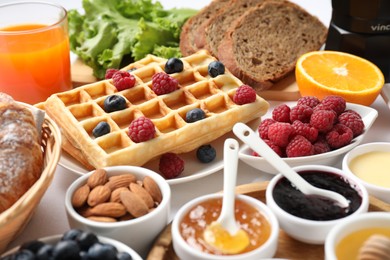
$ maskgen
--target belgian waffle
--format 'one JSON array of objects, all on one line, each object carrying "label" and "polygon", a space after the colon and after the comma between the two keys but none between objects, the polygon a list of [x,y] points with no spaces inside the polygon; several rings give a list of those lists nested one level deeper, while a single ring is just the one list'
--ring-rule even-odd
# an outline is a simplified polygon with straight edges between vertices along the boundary
[{"label": "belgian waffle", "polygon": [[[156,73],[164,71],[166,59],[150,55],[122,69],[130,72],[137,79],[134,88],[118,91],[110,80],[104,80],[52,95],[45,103],[45,110],[57,123],[62,128],[63,134],[74,148],[74,152],[80,157],[80,152],[84,158],[76,158],[85,165],[89,164],[96,168],[114,165],[133,165],[140,166],[152,159],[167,152],[184,153],[195,149],[218,138],[231,130],[234,124],[238,122],[248,122],[265,114],[270,106],[262,97],[257,96],[255,102],[242,105],[235,104],[232,99],[237,87],[244,84],[227,70],[224,74],[213,78],[208,75],[208,64],[216,59],[206,51],[200,51],[195,54],[182,58],[184,68],[182,72],[170,75],[179,81],[179,88],[168,94],[158,96],[152,90],[152,76]],[[128,127],[131,122],[142,115],[152,120],[156,129],[156,137],[145,142],[135,143],[127,135]],[[120,95],[126,99],[127,107],[122,110],[110,113],[106,113],[103,108],[104,99],[113,94]],[[186,112],[195,108],[201,108],[207,114],[205,119],[191,123],[185,121]],[[101,120],[107,122],[111,128],[111,132],[96,139],[91,132]]]}]

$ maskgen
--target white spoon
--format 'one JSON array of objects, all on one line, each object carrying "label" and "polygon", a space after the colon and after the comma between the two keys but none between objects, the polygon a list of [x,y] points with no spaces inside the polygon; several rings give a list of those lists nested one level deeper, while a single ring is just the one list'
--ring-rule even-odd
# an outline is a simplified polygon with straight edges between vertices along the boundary
[{"label": "white spoon", "polygon": [[250,128],[246,125],[242,123],[236,123],[233,129],[234,134],[251,148],[265,159],[276,169],[281,173],[303,193],[306,195],[315,195],[327,198],[337,202],[342,208],[347,208],[349,204],[348,200],[340,194],[332,191],[318,188],[314,186],[309,183],[304,179],[296,172],[278,155]]},{"label": "white spoon", "polygon": [[230,138],[225,140],[224,147],[224,175],[223,196],[221,212],[217,220],[213,222],[208,226],[206,228],[204,232],[204,240],[210,245],[224,253],[231,254],[235,254],[240,252],[246,248],[249,244],[249,235],[242,229],[238,225],[235,218],[234,208],[235,202],[235,190],[237,175],[238,156],[239,144],[235,139]]}]

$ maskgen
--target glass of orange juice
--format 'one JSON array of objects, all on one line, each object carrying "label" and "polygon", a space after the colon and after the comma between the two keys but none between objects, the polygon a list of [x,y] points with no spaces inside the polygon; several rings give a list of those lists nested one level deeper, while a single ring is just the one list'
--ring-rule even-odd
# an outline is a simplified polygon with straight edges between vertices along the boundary
[{"label": "glass of orange juice", "polygon": [[0,5],[0,92],[4,92],[12,96],[15,100],[33,104],[45,101],[51,94],[68,90],[72,87],[70,72],[70,56],[69,41],[67,27],[67,11],[62,7],[55,4],[43,2],[13,2],[6,4]]}]

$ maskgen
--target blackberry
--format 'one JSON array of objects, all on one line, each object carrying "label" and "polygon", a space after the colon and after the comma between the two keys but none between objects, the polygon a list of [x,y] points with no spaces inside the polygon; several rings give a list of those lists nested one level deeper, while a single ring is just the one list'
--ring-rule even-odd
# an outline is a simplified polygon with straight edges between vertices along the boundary
[{"label": "blackberry", "polygon": [[183,71],[183,63],[180,59],[176,58],[172,58],[168,59],[165,65],[164,70],[167,74],[177,73]]},{"label": "blackberry", "polygon": [[216,77],[225,73],[225,68],[224,64],[219,61],[212,61],[208,66],[208,73],[212,78]]},{"label": "blackberry", "polygon": [[99,122],[96,126],[92,131],[92,133],[95,138],[102,136],[110,132],[110,125],[106,122],[102,121],[104,122]]},{"label": "blackberry", "polygon": [[199,161],[203,163],[208,163],[214,160],[216,156],[216,152],[215,148],[210,145],[201,145],[197,150],[196,155]]},{"label": "blackberry", "polygon": [[112,96],[108,96],[104,101],[104,111],[108,113],[125,109],[127,106],[126,101],[122,96],[116,95],[110,95]]},{"label": "blackberry", "polygon": [[205,118],[205,112],[203,110],[199,108],[194,108],[196,109],[189,110],[186,114],[186,122],[188,123],[192,123],[201,120]]}]

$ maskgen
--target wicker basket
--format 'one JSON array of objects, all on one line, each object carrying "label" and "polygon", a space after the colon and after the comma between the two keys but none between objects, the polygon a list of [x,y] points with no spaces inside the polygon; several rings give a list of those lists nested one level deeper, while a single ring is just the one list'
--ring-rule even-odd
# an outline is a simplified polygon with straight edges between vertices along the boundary
[{"label": "wicker basket", "polygon": [[41,145],[44,158],[44,168],[40,177],[30,189],[16,202],[7,210],[0,214],[0,255],[4,252],[9,243],[13,240],[22,232],[29,221],[44,194],[48,188],[53,178],[61,153],[61,134],[57,125],[49,117],[45,116],[44,122],[42,128],[42,140]]}]

